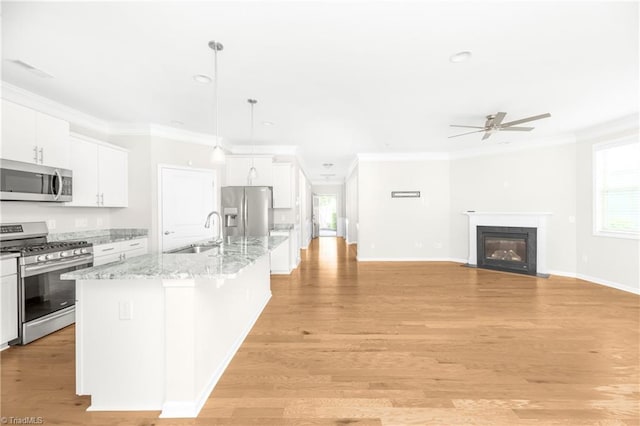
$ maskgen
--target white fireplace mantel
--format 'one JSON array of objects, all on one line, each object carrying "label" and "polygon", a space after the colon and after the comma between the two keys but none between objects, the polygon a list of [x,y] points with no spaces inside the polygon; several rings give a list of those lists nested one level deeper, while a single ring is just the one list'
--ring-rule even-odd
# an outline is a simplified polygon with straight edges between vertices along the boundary
[{"label": "white fireplace mantel", "polygon": [[537,273],[543,275],[548,274],[546,258],[547,240],[546,232],[547,228],[547,218],[553,213],[547,212],[485,212],[467,211],[462,213],[469,217],[469,247],[468,266],[477,266],[477,226],[499,226],[522,227],[529,227],[537,229],[537,249],[536,253]]}]

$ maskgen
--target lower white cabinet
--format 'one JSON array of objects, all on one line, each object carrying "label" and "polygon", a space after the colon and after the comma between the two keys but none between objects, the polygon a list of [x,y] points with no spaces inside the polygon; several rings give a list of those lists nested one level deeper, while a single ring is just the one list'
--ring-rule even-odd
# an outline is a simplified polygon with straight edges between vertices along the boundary
[{"label": "lower white cabinet", "polygon": [[18,337],[18,289],[17,266],[17,262],[16,258],[1,260],[1,270],[0,299],[0,348],[5,347],[8,342]]},{"label": "lower white cabinet", "polygon": [[289,274],[299,265],[299,248],[297,242],[297,230],[292,229],[290,230],[276,230],[270,232],[270,236],[284,236],[289,238],[274,250],[270,253],[271,257],[271,274]]},{"label": "lower white cabinet", "polygon": [[93,246],[94,254],[94,266],[98,266],[118,261],[122,261],[127,259],[145,254],[148,252],[148,238],[140,238],[131,240],[117,242]]}]

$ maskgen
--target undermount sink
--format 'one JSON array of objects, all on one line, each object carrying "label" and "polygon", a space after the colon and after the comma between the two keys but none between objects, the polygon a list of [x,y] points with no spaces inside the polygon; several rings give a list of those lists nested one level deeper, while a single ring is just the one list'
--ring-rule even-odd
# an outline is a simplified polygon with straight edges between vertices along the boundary
[{"label": "undermount sink", "polygon": [[181,248],[169,251],[166,253],[175,254],[193,254],[205,252],[215,248],[219,248],[220,244],[216,242],[208,242],[204,244],[196,244]]}]

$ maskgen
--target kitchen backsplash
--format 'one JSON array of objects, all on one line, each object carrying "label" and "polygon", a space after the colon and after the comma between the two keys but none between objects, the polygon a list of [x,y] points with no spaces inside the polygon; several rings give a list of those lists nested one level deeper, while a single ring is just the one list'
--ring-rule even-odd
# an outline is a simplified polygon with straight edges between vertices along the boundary
[{"label": "kitchen backsplash", "polygon": [[22,202],[3,201],[0,204],[0,222],[4,223],[42,221],[46,221],[49,229],[50,233],[69,232],[96,229],[111,228],[110,213],[111,209],[74,207],[67,207],[63,205],[52,203]]}]

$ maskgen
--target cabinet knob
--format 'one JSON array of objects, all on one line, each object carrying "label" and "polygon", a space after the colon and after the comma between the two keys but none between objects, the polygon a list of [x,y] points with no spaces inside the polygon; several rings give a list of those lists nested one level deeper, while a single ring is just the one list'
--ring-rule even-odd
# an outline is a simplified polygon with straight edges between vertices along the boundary
[{"label": "cabinet knob", "polygon": [[168,235],[176,232],[172,231],[166,231],[165,230],[164,235]]}]

